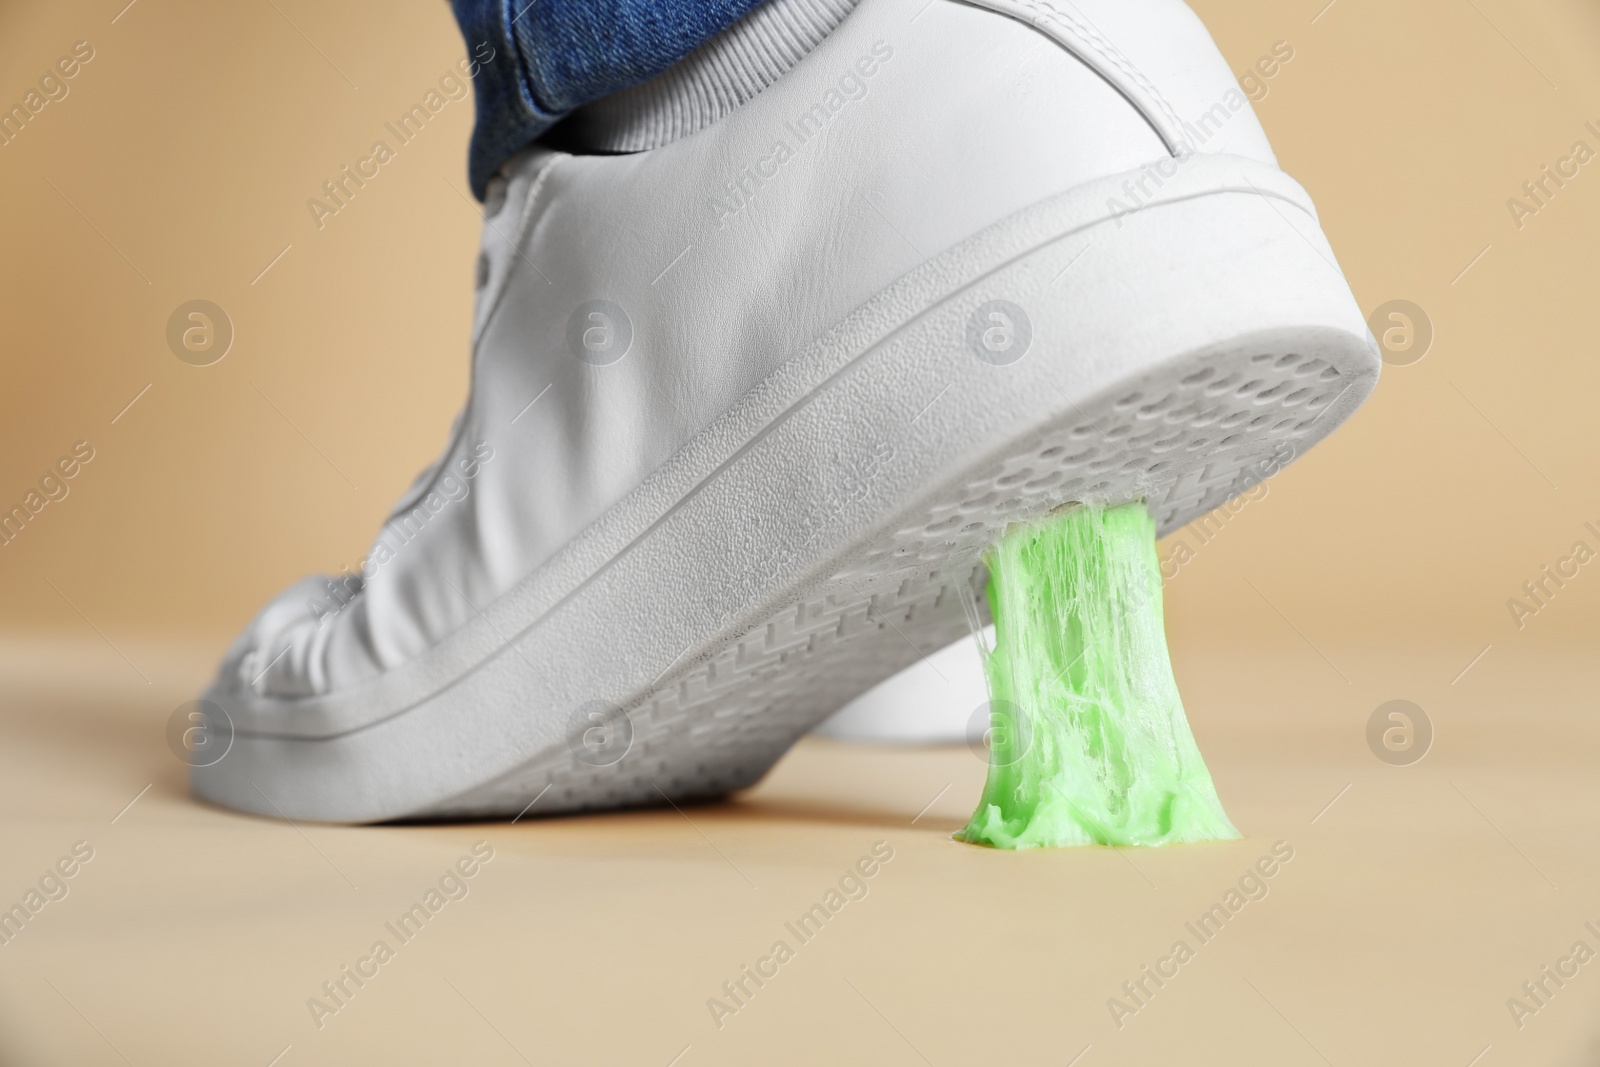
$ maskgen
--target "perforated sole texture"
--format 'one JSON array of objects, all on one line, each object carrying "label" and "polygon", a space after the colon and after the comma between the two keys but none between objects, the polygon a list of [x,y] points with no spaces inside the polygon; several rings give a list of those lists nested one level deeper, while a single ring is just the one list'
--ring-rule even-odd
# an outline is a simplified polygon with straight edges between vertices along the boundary
[{"label": "perforated sole texture", "polygon": [[872,539],[840,554],[835,573],[821,588],[735,637],[706,659],[681,665],[625,708],[633,734],[627,754],[607,767],[582,762],[568,745],[557,745],[505,775],[418,814],[425,819],[554,813],[651,804],[724,794],[754,784],[798,738],[861,691],[968,633],[973,609],[981,618],[981,554],[1011,523],[1035,518],[1069,502],[1117,503],[1144,498],[1162,534],[1205,513],[1276,470],[1321,429],[1316,420],[1350,386],[1353,371],[1293,351],[1242,350],[1177,361],[1071,412],[1071,416],[1008,446],[1005,454],[938,488]]}]

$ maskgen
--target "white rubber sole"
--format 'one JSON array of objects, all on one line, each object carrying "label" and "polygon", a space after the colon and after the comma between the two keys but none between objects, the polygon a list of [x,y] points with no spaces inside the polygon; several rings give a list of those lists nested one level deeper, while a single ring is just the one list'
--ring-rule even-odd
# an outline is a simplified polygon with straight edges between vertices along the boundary
[{"label": "white rubber sole", "polygon": [[[353,690],[293,703],[218,695],[237,732],[227,757],[191,775],[196,794],[233,808],[300,819],[351,821],[554,813],[718,794],[753,784],[805,731],[875,683],[964,634],[978,557],[1006,526],[1071,501],[1148,501],[1161,532],[1173,530],[1282,466],[1340,424],[1374,387],[1380,360],[1302,189],[1278,170],[1232,156],[1186,158],[1148,206],[1117,219],[1107,209],[1125,176],[1111,176],[1020,212],[906,275],[781,369],[547,564],[422,658]],[[980,306],[999,300],[1021,308],[1032,328],[1026,354],[1003,367],[978,358],[968,328]],[[587,715],[606,705],[620,709],[607,727]]]}]

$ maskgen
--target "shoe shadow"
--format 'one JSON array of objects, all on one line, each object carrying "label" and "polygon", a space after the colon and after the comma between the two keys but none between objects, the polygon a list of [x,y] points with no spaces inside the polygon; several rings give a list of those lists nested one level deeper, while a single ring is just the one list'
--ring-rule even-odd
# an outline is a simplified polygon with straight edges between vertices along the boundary
[{"label": "shoe shadow", "polygon": [[912,825],[915,813],[799,800],[734,796],[638,805],[617,809],[581,812],[529,813],[514,819],[500,817],[421,818],[396,820],[377,825],[397,827],[412,826],[463,826],[502,827],[512,824],[550,828],[560,825],[597,825],[618,820],[633,821],[655,817],[687,820],[695,824],[725,826],[763,824],[826,827],[862,827],[893,830],[941,828],[947,820],[928,813]]}]

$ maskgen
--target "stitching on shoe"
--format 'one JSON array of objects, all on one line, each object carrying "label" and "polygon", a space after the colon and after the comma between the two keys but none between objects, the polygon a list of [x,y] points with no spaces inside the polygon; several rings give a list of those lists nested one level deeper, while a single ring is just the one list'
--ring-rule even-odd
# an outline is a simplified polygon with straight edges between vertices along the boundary
[{"label": "stitching on shoe", "polygon": [[1130,93],[1125,86],[1117,86],[1142,113],[1153,108],[1160,114],[1146,116],[1175,155],[1184,155],[1192,152],[1183,122],[1171,104],[1148,77],[1088,23],[1049,0],[968,0],[978,6],[1001,13],[1012,6],[1032,14],[1029,23],[1087,62],[1080,50],[1091,51],[1131,82],[1137,94]]},{"label": "stitching on shoe", "polygon": [[1109,41],[1102,37],[1096,29],[1085,20],[1081,22],[1073,15],[1063,9],[1051,0],[1017,0],[1027,6],[1043,7],[1055,13],[1068,27],[1131,79],[1154,100],[1174,127],[1174,133],[1180,135],[1183,124],[1176,111],[1154,83]]}]

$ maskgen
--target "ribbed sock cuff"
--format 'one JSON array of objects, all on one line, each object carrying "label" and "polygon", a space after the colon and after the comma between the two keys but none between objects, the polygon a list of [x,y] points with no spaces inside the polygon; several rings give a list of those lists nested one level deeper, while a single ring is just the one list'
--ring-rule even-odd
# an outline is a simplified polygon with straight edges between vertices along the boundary
[{"label": "ribbed sock cuff", "polygon": [[703,128],[726,116],[790,70],[846,18],[860,0],[769,0],[661,74],[645,82],[579,108],[553,128],[544,140],[567,151],[632,152],[658,147]]}]

